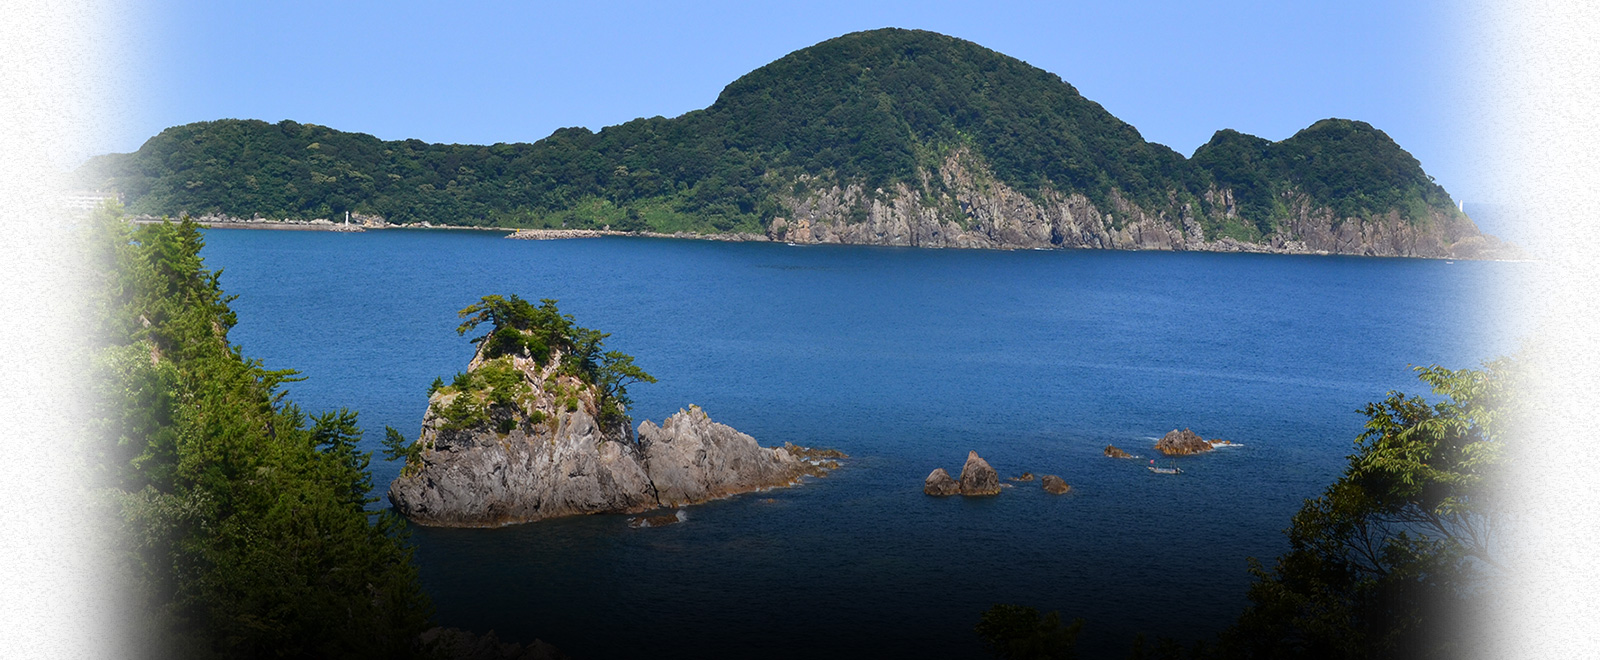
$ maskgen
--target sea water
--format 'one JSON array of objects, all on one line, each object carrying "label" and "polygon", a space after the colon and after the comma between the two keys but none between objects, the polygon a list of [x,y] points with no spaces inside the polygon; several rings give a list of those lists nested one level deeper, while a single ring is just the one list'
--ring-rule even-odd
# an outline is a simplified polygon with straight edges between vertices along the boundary
[{"label": "sea water", "polygon": [[[970,251],[625,238],[517,241],[492,232],[388,230],[358,233],[209,230],[203,255],[221,277],[240,319],[230,338],[269,368],[295,368],[308,378],[288,386],[291,398],[311,412],[347,407],[360,411],[367,449],[376,451],[386,425],[416,437],[431,381],[462,370],[473,352],[455,312],[489,293],[554,300],[581,325],[610,332],[606,347],[630,353],[659,383],[632,386],[634,421],[657,420],[691,404],[769,446],[787,442],[846,451],[840,470],[795,488],[749,494],[685,509],[681,524],[636,529],[621,515],[586,516],[494,529],[411,529],[420,576],[442,623],[525,642],[539,637],[577,658],[982,657],[974,623],[994,603],[1022,604],[1086,621],[1080,648],[1086,657],[1123,656],[1135,634],[1204,640],[1228,625],[1246,606],[1247,557],[1269,561],[1287,547],[1282,532],[1299,506],[1338,477],[1363,426],[1360,408],[1394,390],[1426,394],[1411,365],[1470,367],[1517,348],[1518,332],[1488,292],[1529,264],[1311,256],[1095,251]],[[1064,497],[1047,494],[1034,482],[1013,484],[996,498],[932,498],[921,493],[923,479],[937,466],[956,474],[973,449],[1005,476],[1057,474],[1073,487]],[[1166,431],[1185,428],[1243,445],[1179,460],[1158,458],[1151,446]],[[374,458],[379,496],[400,466]],[[1147,471],[1151,458],[1182,468],[1180,476]],[[1140,457],[1118,460],[1101,455],[1109,443]]]}]

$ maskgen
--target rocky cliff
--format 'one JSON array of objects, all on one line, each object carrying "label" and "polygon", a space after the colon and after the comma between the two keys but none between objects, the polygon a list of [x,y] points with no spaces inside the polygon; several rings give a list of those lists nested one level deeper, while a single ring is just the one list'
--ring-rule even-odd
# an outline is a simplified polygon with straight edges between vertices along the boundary
[{"label": "rocky cliff", "polygon": [[[1269,232],[1250,241],[1207,232],[1199,218],[1203,210],[1174,196],[1167,207],[1140,206],[1113,190],[1108,202],[1098,206],[1081,193],[1062,194],[1047,188],[1031,197],[999,180],[981,159],[966,149],[954,149],[935,167],[921,171],[921,185],[897,184],[890,189],[865,190],[860,184],[809,190],[804,179],[794,187],[808,192],[781,198],[783,213],[767,224],[768,239],[798,244],[826,243],[895,246],[1007,249],[1058,248],[1280,253],[1472,259],[1520,258],[1520,250],[1480,231],[1465,214],[1428,206],[1422,218],[1406,218],[1397,210],[1369,217],[1342,217],[1330,207],[1316,204],[1307,193],[1288,189],[1279,201],[1287,213]],[[1231,188],[1207,190],[1204,203],[1210,213],[1225,221],[1239,219]]]},{"label": "rocky cliff", "polygon": [[[598,389],[560,370],[562,355],[558,350],[544,365],[528,357],[509,355],[487,360],[480,348],[467,373],[483,372],[494,383],[486,393],[445,388],[433,392],[416,442],[420,449],[387,491],[395,511],[422,525],[465,527],[498,526],[577,514],[638,512],[669,506],[687,505],[754,490],[796,484],[804,475],[820,475],[838,464],[832,460],[804,456],[805,448],[763,448],[751,437],[712,420],[696,405],[668,417],[660,426],[645,420],[636,436],[628,430],[626,418],[606,429],[599,421]],[[463,418],[457,398],[476,396],[492,402],[495,387],[516,393]]]}]

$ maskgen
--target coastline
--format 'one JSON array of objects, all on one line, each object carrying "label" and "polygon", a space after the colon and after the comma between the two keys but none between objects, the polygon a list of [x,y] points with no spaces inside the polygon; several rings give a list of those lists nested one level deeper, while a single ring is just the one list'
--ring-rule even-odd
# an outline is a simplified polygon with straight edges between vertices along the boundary
[{"label": "coastline", "polygon": [[[784,242],[797,246],[822,245],[856,245],[886,247],[909,247],[923,249],[986,249],[1010,251],[1025,250],[1055,251],[1060,250],[1096,250],[1275,254],[1307,256],[1341,256],[1458,261],[1533,262],[1538,260],[1523,255],[1499,257],[1468,257],[1368,255],[1308,249],[1292,243],[1282,246],[1246,243],[1227,238],[1189,245],[1182,249],[1162,248],[1091,248],[1044,245],[954,245],[928,246],[890,242],[850,242],[835,240],[792,242],[784,241],[762,234],[740,232],[705,234],[686,232],[634,232],[606,229],[537,229],[491,226],[436,225],[428,222],[392,224],[374,216],[353,216],[350,224],[336,223],[326,219],[296,220],[246,219],[228,216],[209,215],[190,218],[195,222],[212,229],[236,229],[346,232],[351,233],[389,229],[459,230],[504,232],[505,238],[519,240],[558,240],[615,237],[635,237],[736,242]],[[159,223],[170,219],[144,215],[128,218],[129,222],[137,224]]]}]

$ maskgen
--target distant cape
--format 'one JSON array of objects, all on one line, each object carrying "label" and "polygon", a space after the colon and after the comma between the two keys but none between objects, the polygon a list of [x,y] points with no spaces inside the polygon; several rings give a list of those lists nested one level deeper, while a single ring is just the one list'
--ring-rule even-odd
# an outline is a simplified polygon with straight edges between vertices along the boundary
[{"label": "distant cape", "polygon": [[130,154],[97,156],[78,170],[81,186],[122,194],[130,213],[284,219],[339,218],[347,211],[396,223],[611,230],[696,235],[741,235],[771,240],[932,247],[1212,250],[1455,258],[1514,257],[1516,249],[1482,233],[1416,160],[1379,129],[1358,120],[1324,119],[1280,142],[1223,129],[1188,158],[1142,135],[1050,72],[970,42],[931,32],[888,28],[844,35],[787,55],[728,84],[712,106],[673,118],[643,118],[600,130],[562,128],[540,142],[482,146],[393,141],[308,124],[229,119],[170,127]]}]

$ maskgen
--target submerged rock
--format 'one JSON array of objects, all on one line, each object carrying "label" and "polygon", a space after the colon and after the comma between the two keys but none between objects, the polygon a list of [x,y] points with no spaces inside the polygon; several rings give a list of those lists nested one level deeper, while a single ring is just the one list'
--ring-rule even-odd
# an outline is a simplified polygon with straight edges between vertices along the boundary
[{"label": "submerged rock", "polygon": [[1045,475],[1041,480],[1042,488],[1047,492],[1058,495],[1067,493],[1071,490],[1071,486],[1067,484],[1064,480],[1055,475]]},{"label": "submerged rock", "polygon": [[848,458],[848,455],[836,449],[823,449],[803,447],[787,442],[781,447],[793,457],[807,459],[816,459],[822,462],[821,459],[835,459]]},{"label": "submerged rock", "polygon": [[1132,458],[1132,456],[1124,451],[1112,445],[1107,445],[1104,451],[1105,456],[1113,458]]},{"label": "submerged rock", "polygon": [[1183,431],[1175,430],[1169,432],[1156,443],[1155,449],[1169,456],[1189,455],[1212,450],[1212,444],[1185,427]]},{"label": "submerged rock", "polygon": [[680,508],[676,513],[651,516],[642,516],[630,518],[628,521],[629,526],[633,528],[650,528],[667,526],[683,522],[687,520],[687,513]]},{"label": "submerged rock", "polygon": [[924,491],[927,495],[940,496],[947,496],[961,494],[960,484],[943,468],[935,468],[925,480]]},{"label": "submerged rock", "polygon": [[1024,472],[1023,474],[1017,477],[1008,478],[1008,481],[1019,482],[1031,482],[1035,480],[1035,475],[1030,472]]},{"label": "submerged rock", "polygon": [[967,459],[963,467],[960,479],[960,493],[966,496],[989,495],[999,494],[1001,490],[998,475],[992,467],[974,451],[970,451]]}]

